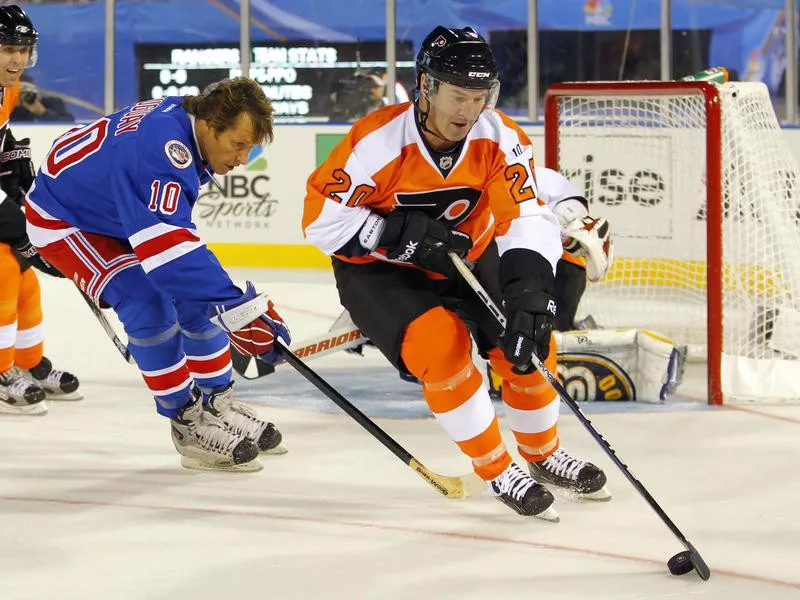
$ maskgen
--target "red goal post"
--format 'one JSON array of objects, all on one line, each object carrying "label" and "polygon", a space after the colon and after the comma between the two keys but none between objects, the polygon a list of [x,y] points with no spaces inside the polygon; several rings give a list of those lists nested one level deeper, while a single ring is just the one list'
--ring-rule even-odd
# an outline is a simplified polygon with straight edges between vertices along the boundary
[{"label": "red goal post", "polygon": [[664,333],[676,342],[703,348],[707,357],[709,404],[721,404],[725,399],[800,399],[800,382],[794,383],[800,352],[800,220],[800,182],[797,165],[779,126],[765,85],[752,83],[648,82],[579,82],[551,85],[545,96],[545,164],[563,173],[584,191],[594,216],[605,216],[611,224],[616,246],[615,263],[605,280],[589,287],[579,310],[593,314],[601,326],[638,327]]}]

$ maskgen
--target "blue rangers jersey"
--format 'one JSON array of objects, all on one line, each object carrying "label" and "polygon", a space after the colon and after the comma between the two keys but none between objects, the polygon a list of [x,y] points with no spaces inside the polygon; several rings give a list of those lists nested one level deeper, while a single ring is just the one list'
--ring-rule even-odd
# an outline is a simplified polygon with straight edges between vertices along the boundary
[{"label": "blue rangers jersey", "polygon": [[191,215],[200,187],[209,181],[212,175],[201,154],[194,132],[194,119],[183,110],[181,97],[166,97],[160,100],[143,101],[87,125],[69,131],[55,141],[41,167],[28,196],[28,233],[34,246],[43,247],[80,230],[128,241],[145,271],[158,288],[174,298],[191,302],[218,302],[239,298],[242,294],[197,234]]}]

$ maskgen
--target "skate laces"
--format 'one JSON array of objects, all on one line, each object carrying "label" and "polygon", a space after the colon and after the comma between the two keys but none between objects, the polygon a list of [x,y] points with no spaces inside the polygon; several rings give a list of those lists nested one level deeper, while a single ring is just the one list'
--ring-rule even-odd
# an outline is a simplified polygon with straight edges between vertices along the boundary
[{"label": "skate laces", "polygon": [[242,403],[232,400],[232,386],[230,386],[214,396],[211,404],[218,416],[225,426],[237,434],[258,439],[257,438],[268,424],[264,421],[260,420],[254,410]]},{"label": "skate laces", "polygon": [[541,465],[548,471],[554,474],[571,480],[576,481],[579,473],[586,463],[586,461],[575,458],[571,456],[560,447],[556,452],[547,458]]},{"label": "skate laces", "polygon": [[237,433],[243,434],[257,438],[268,424],[258,418],[255,412],[249,407],[243,404],[236,402],[232,402],[228,410],[221,416],[228,427]]},{"label": "skate laces", "polygon": [[65,372],[56,369],[52,369],[44,379],[34,379],[35,382],[43,386],[48,389],[61,390],[61,380]]},{"label": "skate laces", "polygon": [[505,471],[491,482],[497,495],[507,495],[512,497],[517,500],[521,500],[530,487],[537,483],[518,466],[514,463],[511,463]]},{"label": "skate laces", "polygon": [[202,413],[201,417],[196,421],[189,424],[190,433],[198,440],[199,444],[203,449],[221,454],[226,454],[232,451],[232,450],[240,440],[239,436],[225,429],[221,422],[213,416],[206,413]]},{"label": "skate laces", "polygon": [[24,377],[17,367],[13,367],[7,371],[0,374],[0,384],[6,387],[11,397],[22,398],[29,386],[34,385]]}]

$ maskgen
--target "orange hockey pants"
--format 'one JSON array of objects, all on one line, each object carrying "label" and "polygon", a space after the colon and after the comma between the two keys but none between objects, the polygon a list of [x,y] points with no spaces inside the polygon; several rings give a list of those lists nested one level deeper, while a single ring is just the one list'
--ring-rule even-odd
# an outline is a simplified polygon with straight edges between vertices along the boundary
[{"label": "orange hockey pants", "polygon": [[[406,329],[401,348],[401,357],[408,370],[422,382],[424,397],[437,420],[464,453],[471,458],[475,472],[485,480],[496,478],[509,464],[511,459],[502,440],[495,411],[481,374],[471,359],[471,343],[467,327],[454,313],[437,306],[415,319]],[[502,391],[506,420],[514,434],[520,454],[528,461],[542,461],[558,448],[557,426],[559,403],[557,394],[537,371],[523,376],[516,374],[500,349],[495,348],[489,352],[490,364],[504,379]],[[551,338],[550,353],[545,363],[554,373],[556,368],[556,342]]]},{"label": "orange hockey pants", "polygon": [[15,364],[21,368],[29,369],[37,365],[42,360],[43,348],[42,313],[41,309],[39,284],[34,270],[30,268],[23,272],[9,245],[0,242],[0,372],[6,371]]}]

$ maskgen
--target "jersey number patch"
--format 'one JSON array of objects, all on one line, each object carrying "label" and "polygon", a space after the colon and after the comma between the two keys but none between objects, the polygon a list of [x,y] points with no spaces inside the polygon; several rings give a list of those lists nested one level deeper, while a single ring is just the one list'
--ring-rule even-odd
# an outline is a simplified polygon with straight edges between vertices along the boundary
[{"label": "jersey number patch", "polygon": [[151,184],[151,191],[148,209],[154,212],[160,211],[162,214],[171,215],[175,213],[178,207],[178,203],[181,193],[181,186],[175,182],[167,182],[162,188],[161,181],[155,179]]},{"label": "jersey number patch", "polygon": [[[532,157],[529,161],[529,170],[523,164],[515,163],[507,166],[504,173],[505,179],[510,182],[510,192],[512,197],[517,204],[537,198],[533,185],[527,184],[530,176],[535,182],[535,176],[531,175],[534,171],[534,165]],[[539,201],[540,206],[544,204],[540,199]]]},{"label": "jersey number patch", "polygon": [[55,178],[64,171],[85,159],[98,151],[107,137],[109,118],[102,118],[89,125],[68,132],[55,142],[42,166],[44,173],[50,177]]},{"label": "jersey number patch", "polygon": [[357,206],[365,200],[375,191],[375,187],[367,184],[359,184],[349,195],[348,192],[352,185],[352,178],[347,172],[340,168],[336,168],[332,173],[333,181],[326,184],[323,189],[323,195],[337,202],[342,203],[344,202],[346,206]]}]

